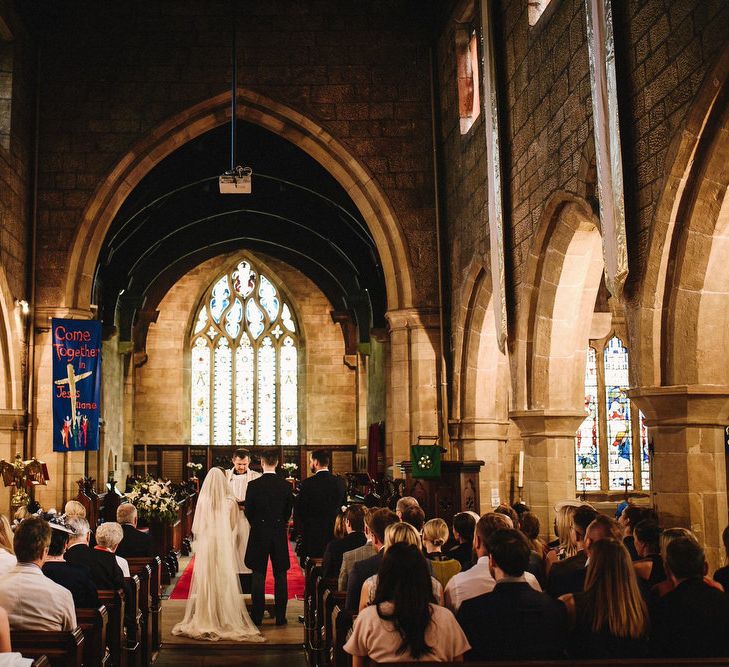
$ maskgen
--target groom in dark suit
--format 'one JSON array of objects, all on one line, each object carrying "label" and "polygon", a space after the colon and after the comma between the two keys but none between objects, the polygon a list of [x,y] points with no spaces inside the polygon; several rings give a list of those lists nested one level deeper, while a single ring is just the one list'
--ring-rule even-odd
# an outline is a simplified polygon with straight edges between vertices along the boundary
[{"label": "groom in dark suit", "polygon": [[287,582],[287,572],[290,567],[287,530],[293,504],[290,484],[275,473],[278,462],[278,454],[275,450],[264,452],[261,457],[263,472],[262,476],[249,482],[246,493],[245,512],[251,527],[245,558],[245,565],[252,570],[251,588],[252,606],[252,620],[257,625],[261,625],[264,611],[264,592],[267,564],[270,556],[274,578],[275,620],[277,626],[286,624],[286,610],[288,597]]}]

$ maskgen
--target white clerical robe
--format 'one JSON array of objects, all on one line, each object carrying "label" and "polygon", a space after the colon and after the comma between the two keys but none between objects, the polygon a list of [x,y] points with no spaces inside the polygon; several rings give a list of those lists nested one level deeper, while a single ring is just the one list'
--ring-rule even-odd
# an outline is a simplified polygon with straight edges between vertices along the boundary
[{"label": "white clerical robe", "polygon": [[[238,572],[244,574],[249,574],[253,571],[246,567],[244,562],[250,529],[250,525],[243,510],[239,509],[238,514],[238,518],[235,537]],[[237,501],[245,501],[247,486],[250,481],[261,476],[261,473],[254,471],[249,468],[245,474],[234,474],[234,469],[227,470],[226,475],[230,485],[231,490]]]}]

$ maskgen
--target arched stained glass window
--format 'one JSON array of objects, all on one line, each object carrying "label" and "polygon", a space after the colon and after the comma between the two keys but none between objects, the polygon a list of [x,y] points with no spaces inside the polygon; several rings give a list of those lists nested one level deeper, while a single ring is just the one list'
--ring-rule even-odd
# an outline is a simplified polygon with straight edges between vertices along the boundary
[{"label": "arched stained glass window", "polygon": [[191,339],[191,444],[196,445],[248,446],[255,445],[296,445],[298,441],[297,422],[298,408],[298,329],[290,307],[284,300],[277,286],[247,260],[240,260],[232,270],[218,279],[206,295],[195,318]]},{"label": "arched stained glass window", "polygon": [[[578,492],[650,490],[650,464],[647,431],[642,413],[633,406],[627,395],[629,384],[629,370],[628,351],[620,337],[613,335],[602,341],[592,341],[587,351],[585,379],[585,406],[586,416],[576,435],[576,484]],[[639,447],[634,447],[635,434],[639,434]]]}]

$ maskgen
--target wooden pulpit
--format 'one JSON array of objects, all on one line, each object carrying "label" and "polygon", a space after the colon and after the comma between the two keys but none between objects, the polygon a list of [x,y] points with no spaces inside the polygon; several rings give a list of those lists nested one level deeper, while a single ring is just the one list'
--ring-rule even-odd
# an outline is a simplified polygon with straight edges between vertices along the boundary
[{"label": "wooden pulpit", "polygon": [[427,519],[439,517],[443,519],[450,525],[452,518],[456,513],[464,511],[473,511],[480,515],[480,495],[479,476],[483,461],[462,461],[442,460],[440,477],[432,479],[420,479],[412,477],[412,461],[403,461],[398,465],[405,476],[405,487],[402,493],[407,496],[412,496],[417,499],[424,511]]}]

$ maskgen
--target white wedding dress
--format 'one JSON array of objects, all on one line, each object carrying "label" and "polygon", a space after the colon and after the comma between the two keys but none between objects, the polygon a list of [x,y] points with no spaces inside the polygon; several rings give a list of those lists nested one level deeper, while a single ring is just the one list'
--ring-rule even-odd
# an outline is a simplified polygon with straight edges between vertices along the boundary
[{"label": "white wedding dress", "polygon": [[257,642],[265,641],[248,614],[241,591],[237,570],[235,550],[235,531],[238,515],[238,506],[230,491],[224,472],[218,468],[212,468],[207,474],[198,499],[192,528],[195,559],[189,596],[183,620],[172,628],[172,635],[183,635],[196,639],[212,641],[227,640]]}]

